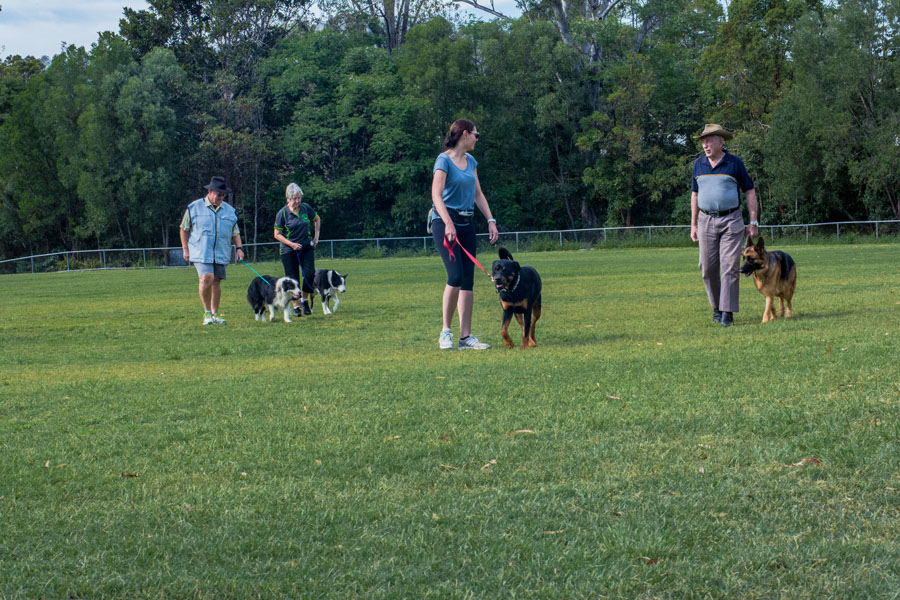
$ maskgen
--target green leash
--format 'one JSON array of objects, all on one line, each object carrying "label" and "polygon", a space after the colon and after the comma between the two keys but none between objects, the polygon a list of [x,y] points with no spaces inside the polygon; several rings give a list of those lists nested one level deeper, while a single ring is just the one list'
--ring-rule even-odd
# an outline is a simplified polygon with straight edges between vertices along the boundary
[{"label": "green leash", "polygon": [[257,275],[264,281],[269,285],[272,286],[272,284],[270,283],[252,267],[244,261],[242,261],[244,260],[238,261],[246,266]]}]

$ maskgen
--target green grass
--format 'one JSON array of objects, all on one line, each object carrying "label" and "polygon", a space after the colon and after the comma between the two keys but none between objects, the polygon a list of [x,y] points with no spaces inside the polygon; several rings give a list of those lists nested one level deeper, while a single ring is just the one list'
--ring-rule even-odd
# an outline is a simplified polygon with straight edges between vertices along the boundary
[{"label": "green grass", "polygon": [[[440,352],[437,348],[443,269],[437,257],[319,261],[350,274],[339,312],[268,324],[255,323],[243,296],[253,273],[233,265],[223,286],[226,326],[204,327],[192,268],[0,276],[0,598],[896,598],[900,585],[900,280],[896,245],[786,246],[799,268],[794,320],[760,324],[764,301],[748,280],[742,280],[742,308],[732,328],[713,326],[693,249],[634,249],[522,254],[516,258],[537,267],[545,281],[537,350],[502,349],[497,298],[485,276],[476,279],[475,332],[495,348],[485,352]],[[262,273],[278,274],[280,264],[253,265]],[[792,466],[810,456],[823,463]]]}]

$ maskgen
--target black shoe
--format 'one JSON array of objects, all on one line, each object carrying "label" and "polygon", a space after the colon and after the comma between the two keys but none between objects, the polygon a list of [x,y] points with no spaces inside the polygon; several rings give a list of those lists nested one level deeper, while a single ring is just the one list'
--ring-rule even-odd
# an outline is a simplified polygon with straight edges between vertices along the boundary
[{"label": "black shoe", "polygon": [[302,311],[301,307],[298,306],[293,308],[293,316],[298,317],[302,316]]},{"label": "black shoe", "polygon": [[721,326],[727,327],[733,325],[734,320],[733,319],[733,312],[721,312]]},{"label": "black shoe", "polygon": [[713,322],[717,324],[721,323],[722,316],[722,312],[717,309],[713,309]]},{"label": "black shoe", "polygon": [[304,301],[303,303],[302,301],[302,312],[304,316],[311,315],[311,311],[309,306],[308,303]]}]

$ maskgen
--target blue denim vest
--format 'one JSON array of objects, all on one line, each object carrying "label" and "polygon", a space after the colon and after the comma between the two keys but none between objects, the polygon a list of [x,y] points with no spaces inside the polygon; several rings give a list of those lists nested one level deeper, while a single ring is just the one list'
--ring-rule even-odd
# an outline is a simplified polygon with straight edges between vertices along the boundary
[{"label": "blue denim vest", "polygon": [[191,222],[191,230],[188,244],[191,262],[200,263],[229,264],[231,260],[232,232],[237,220],[236,212],[232,206],[224,202],[220,206],[217,212],[206,206],[205,199],[201,198],[193,202],[188,206]]}]

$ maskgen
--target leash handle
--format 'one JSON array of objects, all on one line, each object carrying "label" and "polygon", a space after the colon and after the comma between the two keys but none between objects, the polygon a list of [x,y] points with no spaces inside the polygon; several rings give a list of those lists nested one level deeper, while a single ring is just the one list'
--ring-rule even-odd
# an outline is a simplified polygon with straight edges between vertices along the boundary
[{"label": "leash handle", "polygon": [[458,238],[454,238],[454,244],[449,244],[445,236],[443,242],[443,243],[449,254],[450,262],[455,262],[456,259],[453,250],[454,245],[458,246],[479,269],[483,271],[486,276],[490,277],[484,268],[476,258],[466,249],[459,243]]}]

